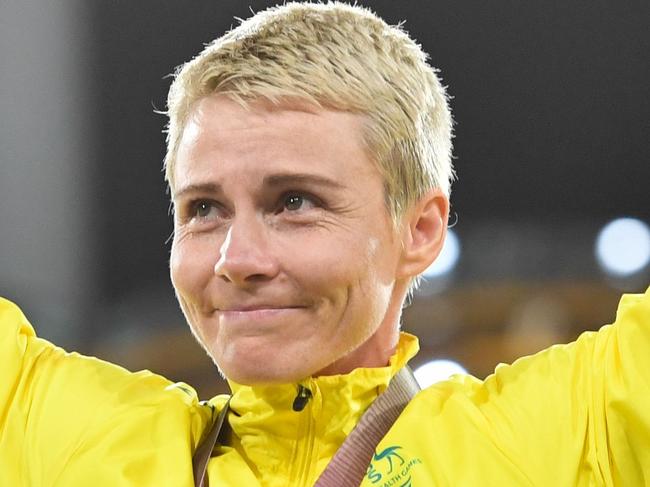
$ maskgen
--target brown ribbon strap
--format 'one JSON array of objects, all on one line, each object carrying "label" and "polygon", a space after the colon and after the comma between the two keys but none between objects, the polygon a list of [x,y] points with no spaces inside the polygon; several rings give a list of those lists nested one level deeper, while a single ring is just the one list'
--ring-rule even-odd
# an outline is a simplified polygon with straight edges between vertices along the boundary
[{"label": "brown ribbon strap", "polygon": [[420,389],[418,384],[409,368],[404,366],[391,381],[386,391],[375,400],[364,414],[359,422],[343,443],[317,481],[314,487],[358,487],[366,474],[376,447],[397,419],[410,400]]},{"label": "brown ribbon strap", "polygon": [[230,398],[220,413],[202,444],[198,447],[193,456],[193,465],[194,483],[195,487],[209,487],[208,477],[206,475],[208,462],[221,432],[228,413]]}]

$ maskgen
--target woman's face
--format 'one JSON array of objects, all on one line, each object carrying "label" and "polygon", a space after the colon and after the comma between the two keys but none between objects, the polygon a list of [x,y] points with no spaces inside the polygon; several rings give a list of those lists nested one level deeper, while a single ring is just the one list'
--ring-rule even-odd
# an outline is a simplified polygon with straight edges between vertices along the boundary
[{"label": "woman's face", "polygon": [[245,384],[295,381],[320,372],[339,373],[332,365],[352,355],[380,329],[396,328],[405,287],[396,287],[401,245],[385,206],[383,180],[363,147],[360,115],[291,105],[280,108],[259,101],[246,109],[222,96],[213,95],[196,103],[184,131],[176,161],[173,194],[175,229],[171,257],[171,277],[180,303],[192,330],[226,377]]}]

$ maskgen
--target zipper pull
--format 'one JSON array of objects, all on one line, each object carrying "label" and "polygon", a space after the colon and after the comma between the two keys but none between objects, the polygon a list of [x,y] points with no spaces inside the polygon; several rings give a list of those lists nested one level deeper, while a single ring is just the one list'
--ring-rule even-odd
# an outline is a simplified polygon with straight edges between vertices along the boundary
[{"label": "zipper pull", "polygon": [[312,393],[310,389],[300,384],[298,386],[298,393],[293,402],[292,407],[294,411],[299,412],[303,410],[306,406],[309,400],[312,396]]}]

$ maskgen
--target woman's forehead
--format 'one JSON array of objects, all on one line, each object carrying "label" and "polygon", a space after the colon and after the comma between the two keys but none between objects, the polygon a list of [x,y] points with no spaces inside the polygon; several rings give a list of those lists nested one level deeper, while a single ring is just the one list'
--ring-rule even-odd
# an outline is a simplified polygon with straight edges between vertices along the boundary
[{"label": "woman's forehead", "polygon": [[233,173],[271,177],[275,173],[280,174],[303,173],[335,180],[343,178],[366,178],[378,174],[375,165],[370,161],[362,138],[360,117],[346,112],[328,110],[308,111],[264,105],[253,104],[244,107],[222,96],[206,98],[195,107],[185,129],[179,149],[175,171],[175,190],[185,185],[196,184],[196,179],[212,178]]}]

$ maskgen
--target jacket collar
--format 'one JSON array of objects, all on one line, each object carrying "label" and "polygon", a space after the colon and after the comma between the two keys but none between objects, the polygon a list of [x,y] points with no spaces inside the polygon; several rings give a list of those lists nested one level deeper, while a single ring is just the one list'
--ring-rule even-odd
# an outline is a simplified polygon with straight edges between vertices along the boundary
[{"label": "jacket collar", "polygon": [[[304,437],[311,435],[315,454],[327,461],[339,447],[372,402],[386,389],[391,378],[417,353],[419,346],[415,336],[402,332],[396,351],[386,367],[374,368],[358,368],[347,374],[329,376],[311,377],[297,384],[279,384],[260,386],[246,386],[229,381],[232,391],[230,425],[234,433],[231,446],[261,470],[278,468],[277,463],[282,462],[295,455],[296,449],[302,448]],[[303,411],[293,411],[293,404],[300,386],[307,387],[311,392],[311,399]]]}]

